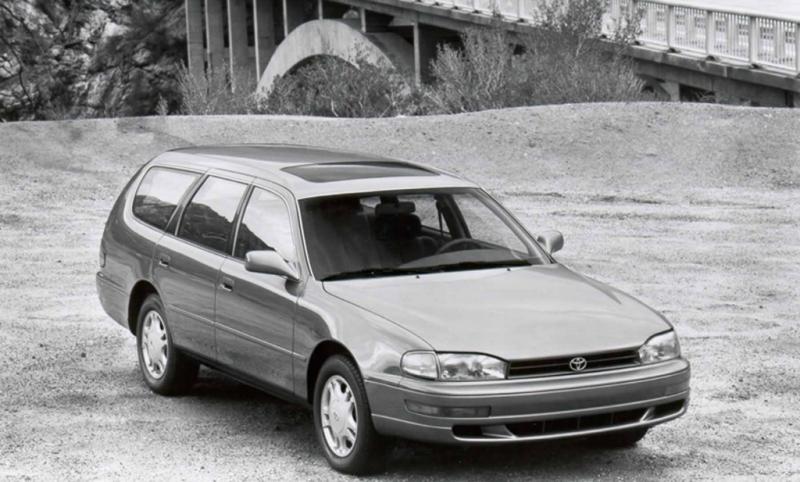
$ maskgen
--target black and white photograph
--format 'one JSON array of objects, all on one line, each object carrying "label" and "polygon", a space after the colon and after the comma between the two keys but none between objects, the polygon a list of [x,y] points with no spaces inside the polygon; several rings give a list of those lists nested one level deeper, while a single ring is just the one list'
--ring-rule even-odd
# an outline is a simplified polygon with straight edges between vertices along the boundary
[{"label": "black and white photograph", "polygon": [[800,0],[0,0],[0,481],[487,480],[800,480]]}]

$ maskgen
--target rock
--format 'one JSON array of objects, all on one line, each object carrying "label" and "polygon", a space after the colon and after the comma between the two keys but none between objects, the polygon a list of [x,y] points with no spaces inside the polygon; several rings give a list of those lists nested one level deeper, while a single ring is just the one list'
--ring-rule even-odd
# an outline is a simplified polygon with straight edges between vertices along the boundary
[{"label": "rock", "polygon": [[153,58],[153,55],[151,51],[145,48],[139,48],[133,56],[133,61],[135,65],[142,67],[147,65],[151,63]]},{"label": "rock", "polygon": [[128,27],[114,23],[115,22],[109,22],[105,24],[105,25],[100,36],[100,42],[106,41],[112,37],[119,36],[125,34],[129,29]]},{"label": "rock", "polygon": [[106,32],[106,26],[109,25],[109,14],[103,10],[93,10],[87,17],[86,23],[82,25],[79,30],[78,37],[87,42],[91,39]]},{"label": "rock", "polygon": [[86,105],[95,108],[99,108],[105,104],[106,95],[109,89],[109,81],[112,77],[111,72],[101,72],[103,73],[96,74],[89,83],[86,98]]},{"label": "rock", "polygon": [[[175,0],[152,2],[135,2],[131,0],[94,0],[69,4],[66,0],[55,0],[51,2],[32,2],[24,0],[3,0],[24,20],[24,27],[17,24],[11,35],[35,35],[44,46],[46,54],[25,57],[24,66],[31,84],[27,89],[43,99],[33,103],[20,102],[21,89],[13,76],[19,68],[8,56],[0,60],[0,120],[35,119],[61,117],[67,114],[81,118],[102,115],[154,115],[156,101],[162,97],[172,103],[176,103],[178,67],[184,59],[182,13],[182,2]],[[76,16],[69,15],[69,8],[78,8]],[[31,106],[37,106],[38,111],[32,113]]]}]

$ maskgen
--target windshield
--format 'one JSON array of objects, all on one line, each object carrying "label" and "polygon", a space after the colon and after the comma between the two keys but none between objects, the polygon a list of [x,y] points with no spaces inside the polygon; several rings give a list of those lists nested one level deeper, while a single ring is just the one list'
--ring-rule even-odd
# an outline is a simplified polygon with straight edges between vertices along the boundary
[{"label": "windshield", "polygon": [[318,280],[329,280],[415,274],[446,271],[544,264],[550,262],[535,243],[489,196],[479,189],[437,189],[429,190],[343,195],[313,198],[300,201],[301,214],[312,270]]}]

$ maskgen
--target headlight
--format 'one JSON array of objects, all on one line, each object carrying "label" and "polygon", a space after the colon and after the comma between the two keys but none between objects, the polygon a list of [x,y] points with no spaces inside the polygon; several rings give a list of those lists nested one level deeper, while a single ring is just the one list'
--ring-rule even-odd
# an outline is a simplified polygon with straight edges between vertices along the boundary
[{"label": "headlight", "polygon": [[504,379],[506,374],[506,363],[498,359],[484,355],[462,354],[438,354],[440,366],[440,379],[446,381],[482,380],[491,379]]},{"label": "headlight", "polygon": [[416,377],[434,380],[438,377],[438,366],[436,356],[433,352],[409,352],[404,355],[401,362],[402,369],[405,373]]},{"label": "headlight", "polygon": [[639,355],[640,361],[644,364],[652,363],[670,360],[680,356],[680,348],[677,336],[674,331],[670,331],[651,337],[639,350]]},{"label": "headlight", "polygon": [[494,357],[478,354],[443,353],[422,352],[409,352],[404,355],[401,363],[403,372],[413,376],[432,380],[451,381],[464,381],[504,379],[506,375],[506,363]]}]

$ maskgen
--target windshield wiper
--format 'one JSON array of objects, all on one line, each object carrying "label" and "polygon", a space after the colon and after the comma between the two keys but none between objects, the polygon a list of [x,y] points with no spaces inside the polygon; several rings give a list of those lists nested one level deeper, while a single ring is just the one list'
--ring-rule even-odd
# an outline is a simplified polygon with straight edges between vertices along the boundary
[{"label": "windshield wiper", "polygon": [[503,267],[531,266],[533,264],[530,261],[522,259],[513,259],[509,260],[487,261],[467,261],[449,264],[421,267],[417,268],[418,271],[433,272],[454,271],[476,269],[485,269]]},{"label": "windshield wiper", "polygon": [[528,260],[520,259],[511,259],[513,260],[490,261],[468,261],[455,263],[430,266],[422,266],[411,268],[386,268],[382,267],[374,268],[369,268],[333,274],[321,279],[321,281],[329,281],[349,279],[389,276],[396,276],[414,274],[425,274],[438,272],[505,267],[528,266],[532,265]]},{"label": "windshield wiper", "polygon": [[415,269],[387,268],[380,267],[378,268],[367,268],[359,270],[338,273],[327,276],[321,279],[321,281],[330,281],[347,279],[362,278],[388,276],[393,276],[424,273],[422,272],[428,272],[427,269]]}]

